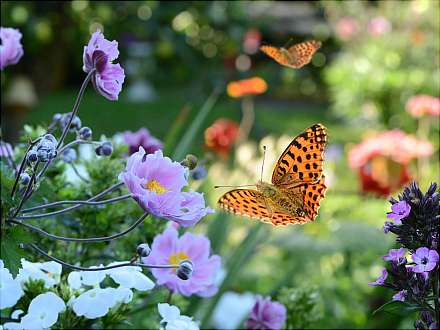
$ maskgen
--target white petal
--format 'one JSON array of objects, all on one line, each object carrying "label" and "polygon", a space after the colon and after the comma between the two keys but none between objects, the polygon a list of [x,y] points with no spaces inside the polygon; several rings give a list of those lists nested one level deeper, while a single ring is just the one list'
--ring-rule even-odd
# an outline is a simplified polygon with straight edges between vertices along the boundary
[{"label": "white petal", "polygon": [[[82,282],[83,284],[92,286],[96,285],[100,283],[105,279],[106,275],[106,271],[83,271],[81,272]],[[93,266],[89,268],[99,268],[103,266],[103,265],[98,266],[100,267]]]},{"label": "white petal", "polygon": [[115,294],[117,302],[126,304],[130,302],[132,302],[131,301],[133,297],[133,293],[130,289],[122,287],[120,287],[116,289]]},{"label": "white petal", "polygon": [[17,302],[24,294],[19,281],[13,278],[8,269],[2,268],[0,271],[0,309],[8,308],[14,306]]},{"label": "white petal", "polygon": [[153,289],[155,285],[155,283],[149,278],[144,274],[141,272],[137,272],[132,275],[135,281],[133,288],[140,291],[147,291]]},{"label": "white petal", "polygon": [[159,303],[158,305],[158,309],[160,316],[161,314],[162,319],[161,323],[164,322],[169,322],[173,320],[178,319],[180,316],[180,311],[178,307],[170,305],[167,303]]},{"label": "white petal", "polygon": [[24,311],[20,309],[13,311],[11,315],[11,318],[14,319],[19,319],[20,315],[24,314]]},{"label": "white petal", "polygon": [[3,324],[3,329],[8,330],[8,329],[15,330],[20,329],[20,330],[24,329],[24,328],[21,323],[17,322],[8,322]]},{"label": "white petal", "polygon": [[67,280],[70,287],[75,290],[80,289],[82,283],[81,278],[81,273],[76,271],[72,271],[74,272],[69,273],[68,278]]},{"label": "white petal", "polygon": [[85,317],[91,319],[99,318],[107,314],[110,308],[109,303],[112,304],[113,300],[108,295],[104,289],[99,288],[95,288],[87,291],[83,293],[73,301],[72,308],[76,315]]},{"label": "white petal", "polygon": [[29,306],[28,310],[28,314],[37,314],[44,313],[47,315],[54,315],[58,316],[58,312],[59,313],[65,310],[66,306],[63,300],[53,292],[48,292],[39,295],[32,300]]}]

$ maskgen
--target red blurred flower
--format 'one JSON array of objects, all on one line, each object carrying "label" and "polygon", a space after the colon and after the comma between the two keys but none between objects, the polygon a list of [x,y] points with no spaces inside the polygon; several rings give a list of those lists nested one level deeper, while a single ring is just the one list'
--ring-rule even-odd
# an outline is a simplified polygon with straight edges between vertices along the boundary
[{"label": "red blurred flower", "polygon": [[347,16],[342,18],[336,23],[335,31],[338,37],[343,40],[349,40],[353,36],[359,31],[359,25],[357,21],[352,17]]},{"label": "red blurred flower", "polygon": [[235,142],[238,136],[239,129],[239,125],[235,122],[231,120],[224,118],[220,118],[215,121],[212,125],[205,130],[205,147],[214,151],[222,157],[227,158],[231,147]]},{"label": "red blurred flower", "polygon": [[259,30],[255,29],[256,28],[252,28],[248,30],[247,31],[244,37],[243,48],[244,46],[244,51],[249,54],[255,54],[258,50],[261,42],[262,36]]},{"label": "red blurred flower", "polygon": [[231,97],[235,98],[239,98],[247,95],[260,94],[264,93],[267,89],[267,84],[263,78],[257,77],[235,81],[228,83],[227,88],[227,94]]},{"label": "red blurred flower", "polygon": [[363,192],[372,192],[378,195],[388,195],[401,187],[411,179],[408,165],[412,159],[431,156],[433,152],[433,147],[431,143],[427,141],[417,139],[397,129],[394,130],[385,132],[370,138],[352,148],[349,153],[349,163],[350,167],[358,170],[360,176]]},{"label": "red blurred flower", "polygon": [[417,95],[412,97],[407,101],[406,106],[406,110],[414,117],[421,117],[426,114],[434,116],[440,116],[440,99],[432,96],[426,95]]},{"label": "red blurred flower", "polygon": [[374,36],[380,36],[385,34],[391,31],[391,23],[384,17],[380,16],[372,18],[369,22],[367,28],[369,33]]}]

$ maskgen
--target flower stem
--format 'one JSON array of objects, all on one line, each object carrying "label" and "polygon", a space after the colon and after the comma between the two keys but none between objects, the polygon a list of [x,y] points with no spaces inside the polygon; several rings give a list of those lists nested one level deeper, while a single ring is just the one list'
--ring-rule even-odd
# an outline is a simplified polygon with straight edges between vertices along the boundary
[{"label": "flower stem", "polygon": [[[87,200],[86,202],[91,202],[96,200],[110,192],[122,186],[125,183],[118,183],[108,188],[102,192]],[[56,215],[63,213],[65,213],[78,208],[86,204],[82,203],[80,204],[76,204],[72,206],[65,209],[61,210],[62,212],[58,211],[47,213],[43,215],[40,215],[39,218],[44,217],[46,217]],[[26,219],[32,219],[25,216],[21,217],[16,217],[16,216],[13,218],[21,220]]]},{"label": "flower stem", "polygon": [[60,264],[65,267],[75,270],[80,271],[99,271],[106,270],[123,267],[130,266],[146,268],[178,268],[180,265],[154,265],[132,262],[127,262],[115,265],[102,267],[92,268],[82,267],[73,265],[63,261],[55,257],[51,256],[46,252],[33,243],[27,245],[40,254]]},{"label": "flower stem", "polygon": [[19,204],[16,209],[12,218],[15,218],[20,211],[26,200],[30,197],[33,185],[36,180],[36,175],[38,166],[40,163],[40,161],[37,161],[34,166],[33,168],[32,175],[26,188],[21,199]]},{"label": "flower stem", "polygon": [[255,115],[253,98],[251,96],[247,96],[242,99],[242,119],[240,124],[238,137],[236,145],[237,144],[238,145],[246,141],[252,128],[255,119]]},{"label": "flower stem", "polygon": [[84,176],[80,174],[76,166],[72,163],[70,163],[71,166],[74,172],[79,178],[81,180],[86,183],[90,183],[90,181],[84,177]]},{"label": "flower stem", "polygon": [[32,231],[36,232],[51,239],[63,241],[67,241],[87,243],[110,241],[118,238],[126,234],[135,229],[138,225],[142,223],[149,214],[145,213],[129,227],[125,230],[119,233],[110,236],[87,238],[75,238],[59,236],[54,235],[47,232],[37,227],[18,221],[14,220],[10,220],[6,222],[12,223],[23,226],[27,228]]}]

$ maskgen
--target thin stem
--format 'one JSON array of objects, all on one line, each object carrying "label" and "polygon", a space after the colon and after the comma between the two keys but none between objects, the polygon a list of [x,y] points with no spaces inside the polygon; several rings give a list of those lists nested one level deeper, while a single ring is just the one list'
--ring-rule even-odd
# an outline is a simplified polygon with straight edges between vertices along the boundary
[{"label": "thin stem", "polygon": [[41,138],[39,138],[35,141],[30,141],[28,148],[25,153],[21,162],[19,170],[17,173],[13,187],[11,192],[11,196],[13,197],[17,188],[21,173],[22,173],[26,163],[27,155],[28,153],[31,149]]},{"label": "thin stem", "polygon": [[67,201],[62,201],[54,202],[22,210],[22,213],[27,213],[32,212],[36,210],[55,207],[56,206],[68,204],[74,204],[95,205],[99,205],[106,204],[122,200],[127,199],[131,197],[131,194],[127,194],[125,195],[116,197],[105,200],[97,201],[95,201],[97,202],[85,200],[87,201],[74,200],[70,201],[66,200]]},{"label": "thin stem", "polygon": [[70,163],[71,166],[76,175],[80,178],[79,179],[86,183],[90,183],[90,181],[84,177],[84,176],[80,174],[76,166],[72,163]]},{"label": "thin stem", "polygon": [[253,99],[251,96],[247,96],[242,99],[242,119],[240,124],[238,137],[237,141],[237,145],[238,145],[246,141],[252,128],[255,118],[254,106]]},{"label": "thin stem", "polygon": [[75,145],[80,144],[93,144],[98,145],[101,143],[97,141],[87,141],[79,139],[77,139],[70,142],[61,148],[58,153],[57,156],[62,154],[65,150]]},{"label": "thin stem", "polygon": [[[116,184],[108,188],[102,192],[87,200],[87,202],[95,201],[96,200],[110,192],[118,188],[124,184],[123,182]],[[63,209],[61,213],[63,213],[76,209],[80,207],[85,204],[77,204],[65,209]],[[58,210],[55,212],[47,213],[43,216],[39,217],[46,217],[58,214],[60,214]],[[26,217],[13,217],[16,219],[26,219]]]},{"label": "thin stem", "polygon": [[34,182],[36,177],[37,168],[40,162],[41,161],[37,161],[34,166],[33,168],[33,172],[29,182],[23,195],[17,208],[14,213],[13,217],[12,218],[16,217],[23,205],[26,200],[30,197],[30,193]]},{"label": "thin stem", "polygon": [[152,265],[148,264],[138,263],[127,262],[115,265],[107,266],[103,267],[91,268],[76,266],[63,261],[55,257],[51,256],[46,252],[33,243],[27,245],[40,254],[66,267],[74,270],[83,271],[99,271],[106,270],[123,267],[130,266],[146,268],[163,268],[161,269],[170,268],[178,268],[180,265]]},{"label": "thin stem", "polygon": [[118,238],[130,232],[135,229],[138,225],[142,223],[149,214],[145,213],[128,228],[122,232],[109,236],[102,237],[84,238],[73,238],[53,235],[37,227],[18,221],[14,220],[10,220],[6,222],[12,223],[23,226],[27,228],[32,231],[36,232],[51,239],[63,241],[67,241],[88,243],[97,242],[110,241]]},{"label": "thin stem", "polygon": [[[96,70],[97,69],[92,69],[88,74],[83,82],[81,87],[74,104],[70,118],[68,123],[63,130],[62,134],[57,144],[57,151],[59,151],[63,143],[65,138],[67,135],[72,122],[78,111],[79,106],[84,93],[87,86],[92,77]],[[40,179],[46,171],[54,159],[50,159],[45,165],[42,170],[38,175],[37,179]]]}]

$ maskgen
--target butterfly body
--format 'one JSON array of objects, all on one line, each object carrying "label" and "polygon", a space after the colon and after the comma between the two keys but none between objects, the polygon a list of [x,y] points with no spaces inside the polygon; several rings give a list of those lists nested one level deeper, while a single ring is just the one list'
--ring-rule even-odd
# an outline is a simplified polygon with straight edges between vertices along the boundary
[{"label": "butterfly body", "polygon": [[236,189],[226,193],[219,199],[219,206],[233,213],[261,220],[276,226],[291,224],[303,224],[315,220],[320,205],[320,201],[324,198],[326,189],[325,178],[322,173],[323,167],[323,154],[327,139],[326,128],[320,124],[315,124],[296,137],[282,154],[275,167],[272,177],[272,183],[260,181],[256,183],[256,189]]},{"label": "butterfly body", "polygon": [[288,67],[297,69],[309,63],[315,53],[321,46],[321,42],[313,40],[309,40],[302,43],[296,44],[288,48],[280,47],[276,47],[268,45],[264,45],[260,47],[260,50],[280,64]]}]

